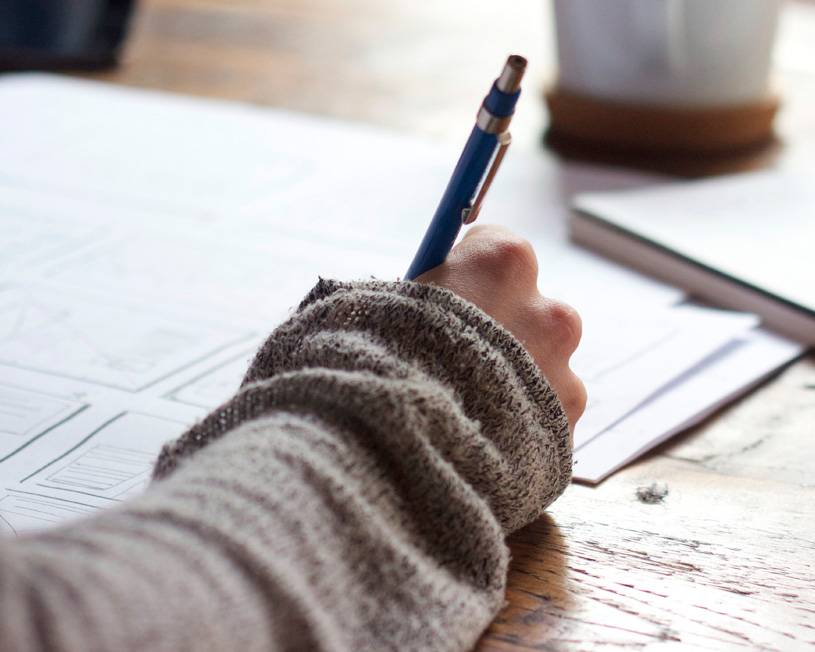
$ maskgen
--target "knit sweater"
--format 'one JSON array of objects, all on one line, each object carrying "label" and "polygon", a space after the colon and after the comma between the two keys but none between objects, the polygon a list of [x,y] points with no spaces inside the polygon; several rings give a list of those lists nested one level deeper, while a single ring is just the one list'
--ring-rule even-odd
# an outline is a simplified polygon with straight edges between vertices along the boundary
[{"label": "knit sweater", "polygon": [[480,310],[443,288],[412,283],[345,283],[321,281],[287,322],[276,329],[260,349],[235,397],[162,450],[150,489],[124,506],[60,529],[0,543],[0,651],[269,651],[466,650],[472,647],[502,605],[509,557],[504,536],[536,518],[568,485],[571,469],[571,445],[567,422],[555,394],[519,342]]}]

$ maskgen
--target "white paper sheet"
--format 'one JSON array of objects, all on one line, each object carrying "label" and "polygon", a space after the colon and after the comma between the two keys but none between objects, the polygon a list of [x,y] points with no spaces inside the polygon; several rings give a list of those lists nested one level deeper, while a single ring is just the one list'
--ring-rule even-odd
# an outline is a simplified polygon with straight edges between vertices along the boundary
[{"label": "white paper sheet", "polygon": [[[692,306],[682,306],[663,309],[657,307],[635,314],[629,311],[623,320],[619,315],[591,313],[583,318],[589,323],[584,340],[573,359],[572,367],[586,385],[588,400],[585,411],[574,431],[575,446],[579,447],[597,436],[692,367],[757,326],[758,321],[754,316],[706,309]],[[602,329],[591,328],[601,323]]]},{"label": "white paper sheet", "polygon": [[740,336],[658,392],[631,414],[584,445],[576,447],[575,456],[574,478],[587,483],[596,484],[621,467],[655,447],[672,436],[700,422],[734,398],[746,392],[767,376],[801,353],[801,345],[761,330],[754,330]]}]

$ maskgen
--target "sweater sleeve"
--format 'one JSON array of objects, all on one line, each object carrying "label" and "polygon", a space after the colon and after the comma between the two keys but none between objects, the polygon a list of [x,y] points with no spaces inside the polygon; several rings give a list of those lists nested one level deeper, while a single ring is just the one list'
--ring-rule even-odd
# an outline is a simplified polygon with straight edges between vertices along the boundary
[{"label": "sweater sleeve", "polygon": [[554,393],[522,346],[484,313],[444,289],[412,283],[344,283],[321,281],[287,322],[275,330],[257,354],[237,395],[162,451],[150,489],[123,507],[70,526],[17,541],[0,541],[0,650],[285,650],[289,651],[466,650],[473,645],[502,605],[508,559],[504,536],[536,518],[568,485],[571,469],[571,447],[567,421]]}]

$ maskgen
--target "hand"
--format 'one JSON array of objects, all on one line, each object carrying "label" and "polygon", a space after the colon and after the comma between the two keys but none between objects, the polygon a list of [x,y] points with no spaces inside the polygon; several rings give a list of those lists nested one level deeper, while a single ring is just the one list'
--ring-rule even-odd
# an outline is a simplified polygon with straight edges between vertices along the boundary
[{"label": "hand", "polygon": [[526,348],[558,396],[566,414],[571,430],[585,409],[587,392],[582,382],[571,370],[568,363],[580,340],[582,323],[576,311],[565,303],[542,296],[537,288],[538,263],[531,244],[504,227],[490,226],[475,226],[468,231],[443,264],[419,276],[416,281],[444,286],[479,307],[510,331]]}]

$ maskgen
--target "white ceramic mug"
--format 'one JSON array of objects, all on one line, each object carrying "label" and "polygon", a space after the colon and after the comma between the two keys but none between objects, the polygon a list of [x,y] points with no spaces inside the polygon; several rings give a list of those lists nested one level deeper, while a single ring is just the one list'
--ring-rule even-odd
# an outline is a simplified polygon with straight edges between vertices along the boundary
[{"label": "white ceramic mug", "polygon": [[771,60],[779,9],[782,0],[554,0],[559,64],[558,88],[586,97],[657,106],[707,107],[746,104],[763,99],[768,93]]}]

